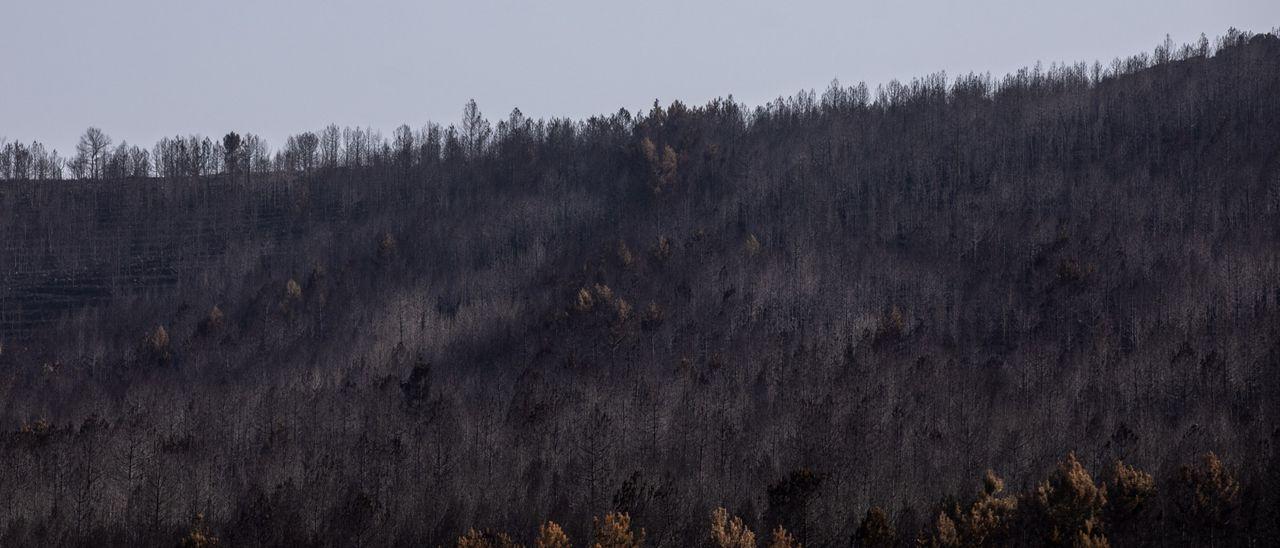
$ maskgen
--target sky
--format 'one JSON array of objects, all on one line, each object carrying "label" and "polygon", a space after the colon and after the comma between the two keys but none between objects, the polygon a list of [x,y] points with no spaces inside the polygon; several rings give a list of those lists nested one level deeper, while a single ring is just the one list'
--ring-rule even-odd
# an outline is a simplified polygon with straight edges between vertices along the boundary
[{"label": "sky", "polygon": [[575,117],[648,108],[655,99],[699,104],[725,95],[752,106],[805,89],[823,90],[831,82],[876,84],[938,72],[990,72],[996,76],[1037,63],[1107,60],[1154,49],[1168,33],[1177,44],[1223,34],[1230,26],[1263,33],[1280,25],[1280,2],[1273,0],[1118,0],[816,1],[741,1],[483,0],[455,1],[367,0],[336,1],[232,0],[0,0],[0,139],[39,140],[67,155],[86,126],[99,126],[115,139],[150,146],[161,137],[195,133],[217,137],[229,131],[257,133],[277,148],[288,135],[332,124],[370,126],[388,135],[399,124],[456,123],[467,100],[473,97],[489,119],[504,118],[515,106],[530,117]]}]

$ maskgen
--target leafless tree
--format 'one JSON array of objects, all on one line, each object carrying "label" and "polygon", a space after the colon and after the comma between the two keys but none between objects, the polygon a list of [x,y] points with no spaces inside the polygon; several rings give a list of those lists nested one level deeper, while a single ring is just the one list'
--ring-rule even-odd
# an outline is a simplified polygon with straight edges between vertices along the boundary
[{"label": "leafless tree", "polygon": [[106,151],[113,140],[97,127],[89,127],[80,138],[76,148],[76,163],[85,166],[85,175],[96,180],[102,176],[106,160]]}]

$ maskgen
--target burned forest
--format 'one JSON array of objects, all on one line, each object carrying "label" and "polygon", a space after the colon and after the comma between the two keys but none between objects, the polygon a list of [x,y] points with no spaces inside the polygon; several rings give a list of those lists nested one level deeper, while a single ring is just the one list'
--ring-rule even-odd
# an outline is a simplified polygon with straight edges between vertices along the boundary
[{"label": "burned forest", "polygon": [[218,136],[176,135],[147,147],[114,140],[109,128],[91,128],[63,155],[38,142],[3,140],[0,150],[0,546],[780,546],[1263,546],[1280,537],[1280,36],[1231,30],[1218,38],[1173,44],[1113,61],[1031,66],[1007,75],[940,73],[875,85],[833,83],[756,106],[727,97],[697,106],[674,101],[582,119],[531,119],[517,110],[488,119],[473,100],[457,122],[382,130],[331,125],[272,144],[241,127]]}]

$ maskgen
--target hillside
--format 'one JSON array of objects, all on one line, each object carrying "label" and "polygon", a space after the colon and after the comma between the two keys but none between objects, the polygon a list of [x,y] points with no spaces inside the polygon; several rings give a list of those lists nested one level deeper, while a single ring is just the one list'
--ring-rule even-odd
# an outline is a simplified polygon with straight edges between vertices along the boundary
[{"label": "hillside", "polygon": [[[231,544],[451,544],[470,528],[528,533],[553,518],[575,539],[590,539],[593,515],[625,511],[653,546],[683,546],[704,538],[708,512],[724,506],[759,533],[783,523],[808,546],[848,545],[871,506],[885,508],[904,542],[933,526],[944,496],[976,493],[988,468],[1002,476],[1010,492],[1030,492],[1070,454],[1098,477],[1118,459],[1165,479],[1214,451],[1243,485],[1238,508],[1209,534],[1183,522],[1173,498],[1143,516],[1152,526],[1107,531],[1116,545],[1276,542],[1280,380],[1280,37],[1232,32],[1215,44],[1170,48],[1102,65],[1037,66],[1002,78],[934,75],[878,88],[833,86],[750,108],[728,98],[697,107],[676,103],[582,120],[531,120],[517,111],[492,125],[470,104],[459,126],[397,129],[390,139],[360,129],[301,134],[270,159],[256,149],[191,138],[203,161],[162,142],[141,171],[127,151],[103,156],[101,177],[45,181],[0,162],[0,168],[0,395],[0,493],[0,544],[170,544],[190,529],[193,514]],[[817,475],[798,514],[779,502],[803,469]]]}]

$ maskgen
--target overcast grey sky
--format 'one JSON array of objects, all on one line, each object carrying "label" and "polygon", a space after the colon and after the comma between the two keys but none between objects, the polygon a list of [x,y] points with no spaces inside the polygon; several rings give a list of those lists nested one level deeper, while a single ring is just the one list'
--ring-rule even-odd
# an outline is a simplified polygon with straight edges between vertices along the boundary
[{"label": "overcast grey sky", "polygon": [[1009,0],[840,2],[799,0],[764,2],[556,0],[526,1],[451,1],[369,0],[358,1],[0,0],[0,137],[43,141],[66,154],[86,125],[98,125],[115,138],[150,146],[163,135],[195,133],[219,136],[230,130],[259,133],[276,148],[286,135],[327,125],[369,125],[388,133],[398,124],[453,123],[471,96],[491,120],[519,107],[527,116],[580,116],[647,107],[655,98],[698,103],[727,94],[752,105],[802,89],[823,89],[832,78],[871,85],[938,71],[1003,73],[1041,61],[1105,60],[1152,49],[1168,32],[1178,43],[1221,34],[1230,26],[1262,33],[1280,24],[1280,0],[1053,1]]}]

